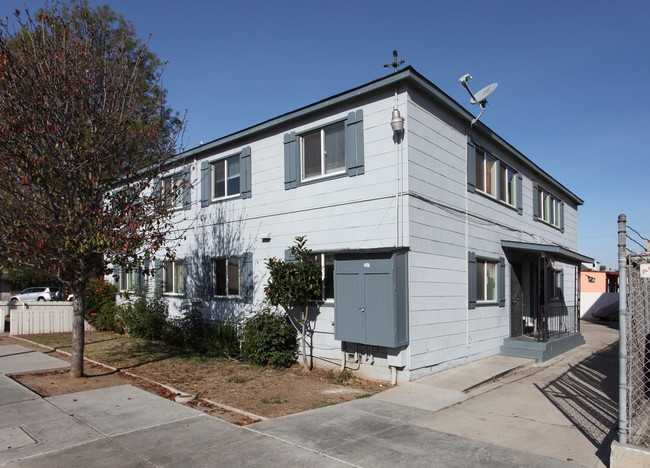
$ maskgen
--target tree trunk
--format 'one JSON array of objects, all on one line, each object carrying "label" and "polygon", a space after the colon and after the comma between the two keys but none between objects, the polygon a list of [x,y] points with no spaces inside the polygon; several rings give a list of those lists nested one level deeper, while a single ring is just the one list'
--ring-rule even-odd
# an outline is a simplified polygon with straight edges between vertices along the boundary
[{"label": "tree trunk", "polygon": [[307,321],[303,319],[302,326],[302,367],[305,372],[309,372],[309,364],[307,364],[307,353],[306,351],[307,347],[306,343],[307,339],[306,334]]},{"label": "tree trunk", "polygon": [[310,363],[308,363],[306,351],[306,329],[308,317],[308,309],[309,305],[307,302],[305,305],[305,311],[302,323],[302,343],[303,365],[304,371],[309,372],[312,367]]},{"label": "tree trunk", "polygon": [[77,378],[84,377],[84,349],[85,345],[84,332],[84,293],[85,287],[82,286],[79,290],[73,290],[74,295],[73,304],[73,326],[72,341],[71,364],[71,378]]}]

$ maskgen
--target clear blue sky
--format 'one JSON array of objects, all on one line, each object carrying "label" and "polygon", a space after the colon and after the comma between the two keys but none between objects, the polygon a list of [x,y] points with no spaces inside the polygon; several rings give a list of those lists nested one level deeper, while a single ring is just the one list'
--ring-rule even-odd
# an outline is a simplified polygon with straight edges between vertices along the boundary
[{"label": "clear blue sky", "polygon": [[[389,74],[381,65],[391,62],[394,48],[403,59],[461,104],[476,114],[457,78],[468,72],[475,78],[469,83],[474,91],[494,81],[500,83],[481,120],[586,202],[579,210],[579,251],[611,267],[617,267],[617,215],[627,213],[628,224],[650,239],[650,220],[647,197],[650,121],[650,4],[647,0],[501,1],[307,1],[91,0],[94,5],[108,4],[132,22],[141,38],[152,33],[151,48],[160,58],[169,62],[164,75],[170,106],[182,113],[187,109],[186,149],[207,142]],[[23,0],[3,0],[0,15],[5,16],[23,5]],[[25,0],[30,9],[42,5],[42,0]]]}]

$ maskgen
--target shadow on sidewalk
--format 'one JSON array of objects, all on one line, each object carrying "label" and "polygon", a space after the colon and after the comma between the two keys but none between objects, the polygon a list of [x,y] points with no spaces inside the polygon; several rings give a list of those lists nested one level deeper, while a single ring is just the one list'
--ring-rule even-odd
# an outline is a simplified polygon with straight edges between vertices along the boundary
[{"label": "shadow on sidewalk", "polygon": [[610,450],[610,444],[617,434],[618,414],[618,341],[604,348],[572,367],[558,378],[542,387],[537,384],[537,387],[597,449],[596,455],[605,466],[609,466]]}]

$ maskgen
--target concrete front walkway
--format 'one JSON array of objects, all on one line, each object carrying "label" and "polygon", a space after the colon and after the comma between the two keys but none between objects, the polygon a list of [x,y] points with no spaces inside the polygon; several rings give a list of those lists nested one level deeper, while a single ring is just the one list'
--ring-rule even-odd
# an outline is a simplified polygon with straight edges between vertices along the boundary
[{"label": "concrete front walkway", "polygon": [[497,356],[427,377],[368,398],[266,421],[240,428],[131,386],[114,387],[42,399],[3,374],[62,363],[42,363],[38,353],[0,345],[0,462],[20,466],[46,467],[69,466],[341,466],[387,467],[402,466],[487,467],[522,467],[599,466],[606,457],[607,447],[615,424],[616,406],[608,386],[616,377],[616,361],[609,359],[609,347],[617,340],[617,330],[598,324],[583,324],[587,344],[547,364],[536,365],[529,361]]}]

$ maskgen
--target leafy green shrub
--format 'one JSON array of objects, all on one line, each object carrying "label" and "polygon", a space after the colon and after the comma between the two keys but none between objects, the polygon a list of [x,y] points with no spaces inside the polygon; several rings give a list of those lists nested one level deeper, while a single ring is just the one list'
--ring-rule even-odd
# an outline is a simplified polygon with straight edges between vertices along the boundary
[{"label": "leafy green shrub", "polygon": [[184,312],[182,317],[172,321],[172,325],[177,332],[181,340],[179,344],[188,349],[198,352],[207,356],[224,356],[235,357],[239,356],[239,340],[236,326],[229,322],[209,322],[204,320],[200,305],[200,303],[192,303]]},{"label": "leafy green shrub", "polygon": [[200,348],[196,350],[209,356],[225,356],[233,358],[240,356],[240,347],[239,338],[235,324],[227,321],[225,322],[218,322],[205,324],[204,336]]},{"label": "leafy green shrub", "polygon": [[152,341],[157,340],[174,341],[170,338],[175,334],[171,326],[167,319],[168,315],[168,307],[166,301],[159,295],[152,297],[138,297],[134,302],[123,305],[120,312],[120,316],[123,321],[125,329],[130,335]]},{"label": "leafy green shrub", "polygon": [[243,334],[242,357],[251,363],[266,366],[289,367],[296,361],[298,345],[296,332],[289,319],[285,314],[278,314],[266,309],[246,320]]},{"label": "leafy green shrub", "polygon": [[84,299],[84,312],[86,321],[98,331],[117,332],[121,332],[121,326],[119,321],[116,316],[117,309],[116,304],[116,298],[117,288],[112,284],[102,279],[92,279],[87,284]]}]

